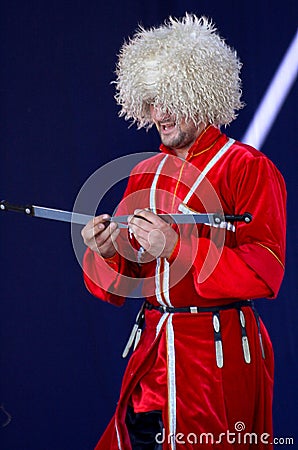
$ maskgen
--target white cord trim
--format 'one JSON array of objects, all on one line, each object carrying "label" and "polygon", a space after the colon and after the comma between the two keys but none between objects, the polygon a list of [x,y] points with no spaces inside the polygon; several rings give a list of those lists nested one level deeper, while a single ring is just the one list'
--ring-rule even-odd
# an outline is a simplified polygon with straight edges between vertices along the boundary
[{"label": "white cord trim", "polygon": [[156,330],[156,338],[157,338],[161,330],[164,323],[168,317],[169,315],[169,313],[164,313],[161,317],[157,325]]},{"label": "white cord trim", "polygon": [[184,204],[187,204],[193,194],[207,174],[219,160],[228,150],[234,143],[236,141],[230,137],[228,141],[217,153],[209,162],[203,170],[191,188],[183,201]]},{"label": "white cord trim", "polygon": [[155,277],[155,294],[158,301],[162,306],[167,306],[165,302],[163,300],[161,293],[161,278],[160,273],[161,263],[161,259],[159,256],[156,260]]},{"label": "white cord trim", "polygon": [[161,161],[157,169],[151,186],[150,193],[150,210],[154,213],[156,213],[156,198],[155,198],[157,182],[162,169],[168,157],[168,155],[166,155]]},{"label": "white cord trim", "polygon": [[168,393],[169,415],[169,426],[170,446],[171,450],[176,450],[176,423],[177,419],[176,404],[176,378],[175,355],[174,330],[172,320],[173,316],[171,313],[169,319],[167,323],[167,334],[168,366]]},{"label": "white cord trim", "polygon": [[169,294],[170,284],[170,265],[167,259],[165,257],[164,260],[164,265],[163,284],[163,293],[168,306],[173,307],[172,303],[171,302]]}]

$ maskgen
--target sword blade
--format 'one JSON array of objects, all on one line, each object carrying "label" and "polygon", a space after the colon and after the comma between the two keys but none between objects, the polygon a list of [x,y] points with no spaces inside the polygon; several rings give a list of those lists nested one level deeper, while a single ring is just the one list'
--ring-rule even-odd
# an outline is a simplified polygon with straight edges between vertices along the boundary
[{"label": "sword blade", "polygon": [[[82,225],[86,225],[90,220],[94,219],[95,216],[79,213],[68,211],[49,208],[32,205],[32,209],[33,213],[31,214],[35,217],[54,220],[59,221],[67,222]],[[127,224],[123,223],[117,220],[119,228],[127,228]],[[111,218],[110,221],[117,221],[112,218]],[[128,218],[128,216],[125,217]],[[126,221],[127,223],[127,218]]]},{"label": "sword blade", "polygon": [[[0,211],[4,212],[9,211],[18,212],[33,217],[55,220],[60,221],[82,225],[86,225],[90,220],[94,219],[94,216],[80,213],[45,207],[33,205],[27,205],[25,206],[12,204],[5,200],[0,201]],[[127,224],[119,224],[119,228],[127,228]]]},{"label": "sword blade", "polygon": [[[157,216],[171,224],[201,224],[220,225],[227,222],[244,222],[248,224],[252,221],[252,215],[246,212],[246,213],[239,215],[234,215],[215,213],[184,213],[162,214],[157,214]],[[130,215],[114,216],[109,220],[115,222],[124,224],[128,222],[128,218],[132,216],[133,214]],[[136,213],[135,217],[144,218]]]},{"label": "sword blade", "polygon": [[169,223],[184,224],[188,224],[209,223],[214,223],[214,219],[215,215],[213,214],[202,213],[186,214],[180,213],[174,214],[160,214],[159,217]]},{"label": "sword blade", "polygon": [[[204,214],[206,213],[198,214],[200,213],[194,214],[175,213],[173,214],[157,214],[159,217],[168,223],[172,224],[176,223],[177,224],[191,224],[206,223],[210,223],[214,224],[217,217],[220,218],[220,216],[212,213],[210,214]],[[115,216],[111,217],[110,221],[113,221],[119,223],[127,223],[129,217],[133,215],[124,215],[122,216]],[[142,219],[142,216],[136,216]],[[218,222],[220,223],[222,219]]]},{"label": "sword blade", "polygon": [[48,208],[44,207],[36,206],[32,205],[33,214],[31,214],[35,217],[54,220],[58,221],[69,222],[78,224],[82,225],[86,225],[94,216],[84,214],[61,210]]},{"label": "sword blade", "polygon": [[[21,212],[31,216],[41,218],[72,223],[82,225],[86,225],[90,220],[94,219],[94,216],[75,212],[38,206],[33,205],[23,206],[13,205],[6,201],[0,201],[0,211],[10,211]],[[219,225],[223,222],[227,221],[242,221],[246,223],[250,223],[252,219],[252,215],[249,213],[245,213],[241,215],[226,215],[214,213],[195,213],[191,214],[177,213],[172,214],[157,214],[160,218],[171,224],[204,224]],[[122,216],[113,216],[108,220],[111,222],[116,222],[120,228],[128,228],[128,218],[132,215],[124,215]]]}]

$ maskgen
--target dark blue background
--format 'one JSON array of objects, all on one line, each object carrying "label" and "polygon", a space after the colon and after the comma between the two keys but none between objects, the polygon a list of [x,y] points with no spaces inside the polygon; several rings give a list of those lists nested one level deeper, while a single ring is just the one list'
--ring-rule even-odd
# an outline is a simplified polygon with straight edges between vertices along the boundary
[{"label": "dark blue background", "polygon": [[[157,151],[159,143],[157,133],[128,129],[128,123],[117,118],[118,108],[113,100],[114,88],[110,83],[114,78],[116,55],[125,38],[132,34],[139,22],[146,27],[160,24],[168,15],[181,16],[187,11],[212,17],[228,43],[236,48],[243,63],[243,88],[246,107],[227,131],[230,136],[241,139],[296,31],[297,13],[294,1],[251,1],[247,2],[210,0],[144,1],[133,0],[41,1],[2,0],[0,10],[0,93],[1,97],[0,146],[1,152],[0,197],[19,204],[28,203],[70,210],[82,185],[95,169],[120,156],[136,152]],[[114,410],[125,363],[120,357],[139,301],[130,300],[124,308],[118,309],[96,300],[85,290],[79,265],[73,253],[69,224],[32,219],[12,212],[0,216],[1,238],[1,278],[0,331],[1,337],[0,402],[13,417],[10,425],[0,428],[1,450],[89,450],[93,448]],[[260,301],[260,310],[271,335],[276,354],[276,376],[274,410],[276,436],[295,436],[298,449],[297,414],[298,341],[297,326],[297,212],[295,203],[297,173],[297,125],[296,112],[297,86],[290,92],[262,148],[284,174],[288,188],[288,240],[287,271],[278,299],[274,301]],[[121,194],[121,186],[101,207],[108,212],[115,206]],[[6,420],[0,411],[1,424]]]}]

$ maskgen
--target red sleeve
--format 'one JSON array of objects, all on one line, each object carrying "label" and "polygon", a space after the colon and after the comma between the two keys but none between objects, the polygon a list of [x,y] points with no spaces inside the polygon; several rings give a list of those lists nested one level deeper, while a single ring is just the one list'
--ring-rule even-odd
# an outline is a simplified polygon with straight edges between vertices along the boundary
[{"label": "red sleeve", "polygon": [[83,263],[83,275],[85,284],[90,293],[99,298],[115,305],[120,306],[124,303],[125,299],[133,290],[137,288],[139,283],[136,264],[129,262],[117,252],[114,257],[106,259],[102,258],[99,254],[87,249],[84,256]]},{"label": "red sleeve", "polygon": [[250,224],[240,223],[236,224],[236,245],[233,249],[225,245],[219,248],[209,238],[199,238],[199,242],[180,242],[181,263],[185,264],[191,253],[193,248],[199,244],[192,268],[195,286],[197,291],[200,296],[211,299],[226,298],[238,298],[243,299],[265,297],[276,298],[284,273],[285,249],[286,205],[286,191],[283,178],[271,161],[267,159],[264,155],[260,155],[250,159],[235,180],[234,198],[235,214],[250,212],[254,218]]}]

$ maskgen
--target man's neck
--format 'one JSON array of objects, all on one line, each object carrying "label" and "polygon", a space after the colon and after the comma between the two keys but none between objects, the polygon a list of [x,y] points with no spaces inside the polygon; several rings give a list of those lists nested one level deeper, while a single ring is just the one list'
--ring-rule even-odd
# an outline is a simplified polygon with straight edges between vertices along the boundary
[{"label": "man's neck", "polygon": [[182,149],[173,149],[173,151],[175,154],[177,156],[182,159],[186,160],[187,158],[188,153],[193,144],[193,142],[188,148]]}]

